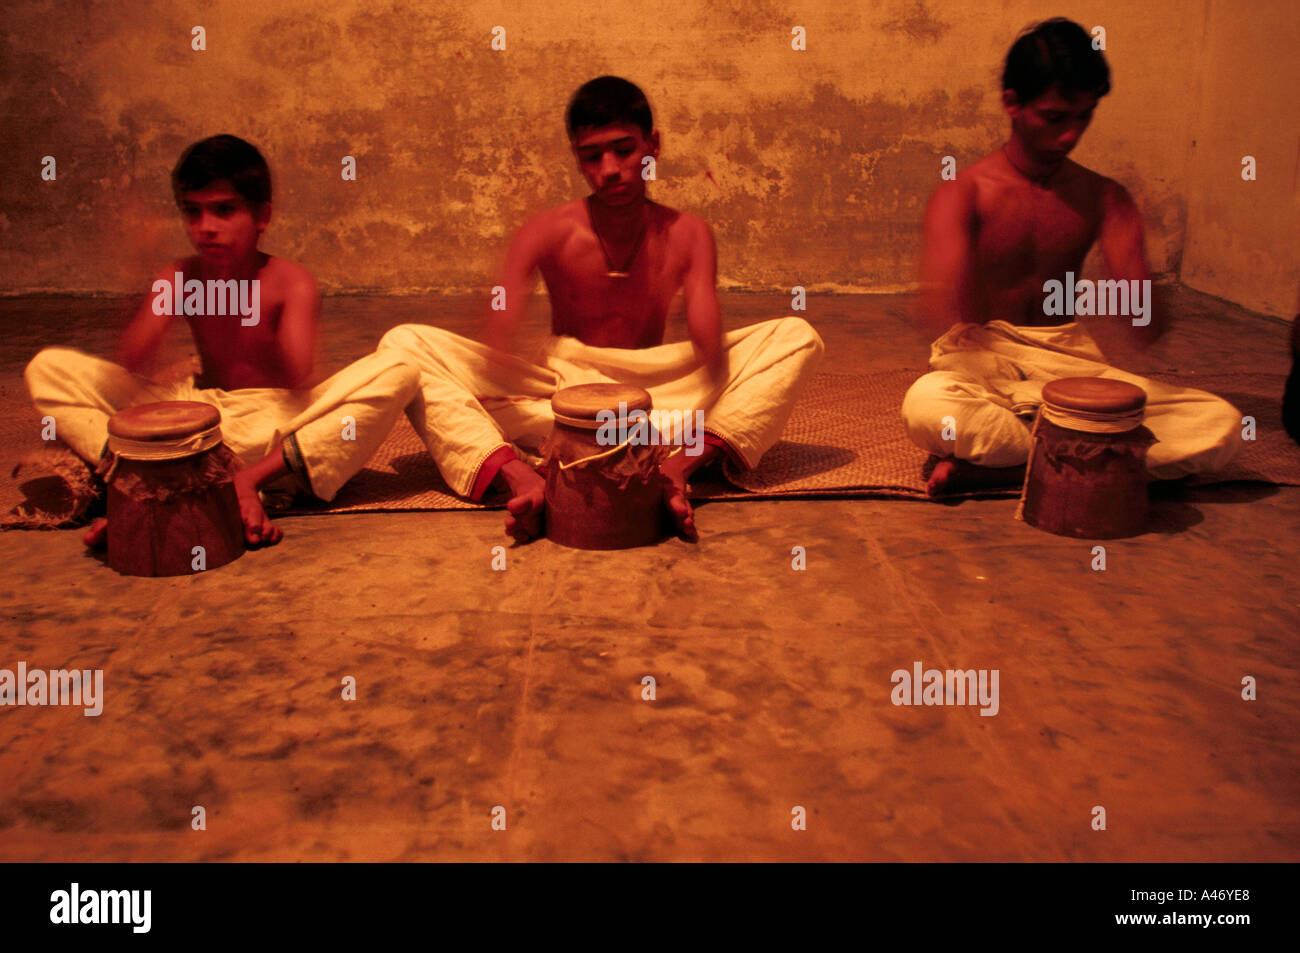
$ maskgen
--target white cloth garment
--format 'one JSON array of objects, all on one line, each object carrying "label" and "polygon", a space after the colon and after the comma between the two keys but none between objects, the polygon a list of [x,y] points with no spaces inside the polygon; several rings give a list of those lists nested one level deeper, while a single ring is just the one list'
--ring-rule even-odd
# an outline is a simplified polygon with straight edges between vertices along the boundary
[{"label": "white cloth garment", "polygon": [[537,446],[552,429],[551,397],[558,389],[579,384],[614,382],[637,386],[650,392],[657,410],[705,411],[705,431],[721,439],[744,466],[752,468],[779,437],[796,400],[823,351],[822,340],[807,322],[795,316],[770,320],[723,334],[727,370],[721,385],[714,385],[689,340],[640,349],[593,347],[567,336],[551,336],[535,361],[493,353],[486,345],[432,326],[404,325],[391,329],[379,343],[380,354],[395,349],[409,353],[420,368],[422,398],[407,413],[451,489],[469,497],[484,462],[505,445]]},{"label": "white cloth garment", "polygon": [[246,465],[256,462],[282,443],[286,437],[294,434],[313,495],[330,501],[347,480],[357,473],[380,445],[405,407],[419,395],[419,371],[399,352],[373,353],[308,389],[249,388],[230,390],[196,387],[192,379],[162,385],[132,374],[119,365],[69,348],[43,348],[29,364],[24,374],[37,412],[54,417],[57,436],[90,464],[97,464],[106,445],[108,419],[119,410],[144,403],[175,400],[205,402],[220,410],[222,440]]},{"label": "white cloth garment", "polygon": [[1096,344],[1078,323],[1046,328],[1015,326],[1003,320],[985,324],[957,323],[931,345],[930,372],[915,381],[903,401],[902,414],[909,436],[919,447],[941,457],[951,456],[985,467],[1010,467],[1026,463],[1031,449],[1031,424],[1045,382],[1066,377],[1101,377],[1131,382],[1146,391],[1145,424],[1157,439],[1147,454],[1147,468],[1155,479],[1170,479],[1222,470],[1241,449],[1242,414],[1232,405],[1210,393],[1161,383],[1108,366]]}]

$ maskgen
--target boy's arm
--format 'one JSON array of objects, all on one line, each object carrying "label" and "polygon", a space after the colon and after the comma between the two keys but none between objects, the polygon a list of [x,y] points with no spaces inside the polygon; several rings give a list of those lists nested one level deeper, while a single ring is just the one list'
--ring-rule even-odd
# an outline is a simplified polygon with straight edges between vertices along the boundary
[{"label": "boy's arm", "polygon": [[527,222],[514,237],[508,249],[499,284],[504,288],[504,310],[489,310],[485,322],[485,342],[496,351],[508,353],[520,320],[526,312],[532,290],[533,276],[540,264],[546,248],[546,230],[544,218],[539,216]]},{"label": "boy's arm", "polygon": [[692,237],[688,268],[683,287],[689,336],[714,381],[725,377],[726,363],[722,345],[722,330],[720,309],[716,292],[716,245],[710,225],[698,219]]},{"label": "boy's arm", "polygon": [[[1098,240],[1109,278],[1127,281],[1150,281],[1151,277],[1144,251],[1144,236],[1140,214],[1130,194],[1120,184],[1107,179],[1103,196],[1103,217]],[[1124,323],[1129,341],[1141,349],[1149,346],[1163,333],[1164,325],[1161,313],[1151,295],[1146,298],[1147,311],[1144,325],[1133,325],[1131,318]]]},{"label": "boy's arm", "polygon": [[284,299],[276,339],[280,367],[284,375],[284,386],[291,389],[303,387],[309,382],[314,369],[321,298],[319,290],[311,274],[304,268],[295,265],[289,272],[285,285]]},{"label": "boy's arm", "polygon": [[[176,273],[181,271],[180,263],[174,263],[167,271],[158,275],[152,285],[150,293],[139,307],[123,333],[115,350],[114,362],[135,374],[144,376],[173,317],[171,313],[174,296],[173,284]],[[156,310],[161,310],[164,303],[166,313],[158,314]],[[159,308],[155,309],[155,303],[159,304]]]},{"label": "boy's arm", "polygon": [[973,297],[973,263],[972,234],[974,218],[974,188],[969,179],[960,178],[954,181],[943,182],[934,192],[927,206],[923,228],[923,245],[921,263],[921,294],[916,322],[928,340],[936,339],[955,323],[979,321]]}]

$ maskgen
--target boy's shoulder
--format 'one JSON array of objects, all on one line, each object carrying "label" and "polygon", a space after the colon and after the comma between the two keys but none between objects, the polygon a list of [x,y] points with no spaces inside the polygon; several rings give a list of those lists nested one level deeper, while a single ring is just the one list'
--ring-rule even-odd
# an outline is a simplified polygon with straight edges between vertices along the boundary
[{"label": "boy's shoulder", "polygon": [[945,181],[936,189],[936,193],[945,190],[967,201],[972,201],[983,186],[1017,185],[1022,181],[1007,170],[1004,150],[1000,147],[960,170],[954,179]]},{"label": "boy's shoulder", "polygon": [[664,206],[658,206],[662,211],[663,220],[671,227],[680,230],[689,236],[703,236],[712,234],[712,228],[704,218],[693,213]]},{"label": "boy's shoulder", "polygon": [[[544,263],[564,254],[574,241],[581,242],[591,240],[593,228],[583,197],[535,215],[527,220],[513,238],[511,254],[533,263]],[[712,230],[705,220],[696,215],[674,209],[651,201],[649,205],[651,229],[671,247],[680,249],[686,255],[705,254],[716,245]]]},{"label": "boy's shoulder", "polygon": [[297,263],[281,257],[268,255],[266,260],[259,272],[259,278],[268,283],[272,288],[287,295],[295,293],[313,295],[318,292],[316,281],[308,269]]},{"label": "boy's shoulder", "polygon": [[1062,183],[1067,183],[1092,195],[1108,196],[1115,191],[1123,192],[1123,187],[1115,180],[1103,174],[1082,165],[1072,159],[1066,158],[1061,175]]},{"label": "boy's shoulder", "polygon": [[525,220],[520,232],[528,232],[538,236],[549,236],[557,233],[559,229],[569,226],[581,220],[584,213],[582,199],[577,199],[538,213]]},{"label": "boy's shoulder", "polygon": [[[315,291],[317,287],[315,280],[310,271],[302,265],[278,256],[266,255],[256,277],[267,285],[286,290],[301,291]],[[159,277],[170,280],[177,272],[186,280],[197,278],[200,274],[200,257],[195,255],[175,259],[159,271]]]},{"label": "boy's shoulder", "polygon": [[[574,227],[590,228],[590,221],[585,198],[578,198],[538,214],[527,220],[520,230],[542,238],[562,238],[567,236]],[[711,228],[703,218],[689,212],[675,209],[651,200],[646,200],[652,223],[659,227],[666,227],[692,234],[711,233]]]},{"label": "boy's shoulder", "polygon": [[[973,208],[982,196],[998,196],[1005,187],[1024,188],[1024,180],[1006,168],[1003,150],[997,149],[958,172],[955,178],[941,182],[931,195],[931,203]],[[1123,193],[1123,188],[1115,181],[1067,158],[1060,173],[1055,177],[1055,186],[1067,185],[1071,189],[1099,196]]]},{"label": "boy's shoulder", "polygon": [[188,256],[174,259],[158,270],[156,278],[172,281],[176,275],[180,275],[183,280],[197,277],[199,273],[199,256]]}]

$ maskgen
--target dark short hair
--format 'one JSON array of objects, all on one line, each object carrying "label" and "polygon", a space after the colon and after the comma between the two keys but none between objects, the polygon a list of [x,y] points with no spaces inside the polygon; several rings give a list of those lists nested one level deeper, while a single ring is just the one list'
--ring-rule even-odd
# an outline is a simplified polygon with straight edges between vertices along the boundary
[{"label": "dark short hair", "polygon": [[652,111],[644,94],[635,84],[619,77],[607,75],[589,81],[579,88],[570,100],[566,113],[566,124],[570,141],[574,140],[581,129],[596,128],[618,123],[629,123],[637,126],[646,137],[653,131]]},{"label": "dark short hair", "polygon": [[182,155],[172,172],[172,187],[178,205],[183,192],[200,190],[217,181],[224,180],[229,181],[234,190],[252,205],[257,206],[271,202],[271,178],[268,165],[258,149],[244,140],[232,135],[224,134],[207,138],[190,145]]},{"label": "dark short hair", "polygon": [[1053,18],[1034,25],[1023,32],[1010,48],[1006,58],[1002,79],[1002,89],[1014,91],[1021,104],[1030,102],[1056,85],[1065,93],[1088,93],[1101,97],[1110,92],[1110,71],[1103,53],[1093,47],[1091,36],[1079,24],[1064,18]]}]

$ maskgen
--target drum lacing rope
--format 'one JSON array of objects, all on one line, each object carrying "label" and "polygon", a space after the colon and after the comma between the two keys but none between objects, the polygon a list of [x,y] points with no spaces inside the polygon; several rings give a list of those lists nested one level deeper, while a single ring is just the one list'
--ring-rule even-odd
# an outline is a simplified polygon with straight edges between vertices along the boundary
[{"label": "drum lacing rope", "polygon": [[1124,433],[1135,429],[1141,425],[1144,419],[1144,406],[1140,406],[1130,411],[1120,413],[1094,412],[1073,408],[1065,408],[1045,400],[1041,407],[1041,416],[1056,425],[1069,430],[1091,433]]},{"label": "drum lacing rope", "polygon": [[[564,471],[577,466],[607,457],[629,445],[630,438],[609,449],[578,460],[566,463],[562,462],[559,465],[560,470]],[[669,458],[682,451],[683,447],[678,446],[665,457],[665,459]]]},{"label": "drum lacing rope", "polygon": [[161,440],[140,440],[109,434],[107,449],[121,459],[155,461],[179,459],[195,455],[216,446],[222,439],[220,424],[193,434]]},{"label": "drum lacing rope", "polygon": [[[612,422],[603,422],[589,418],[576,418],[553,411],[554,420],[558,423],[579,429],[598,430]],[[581,459],[567,463],[559,463],[561,471],[610,456],[627,445],[631,439],[630,435],[627,439],[609,449]],[[650,423],[648,412],[645,421]]]},{"label": "drum lacing rope", "polygon": [[[612,422],[603,422],[590,418],[576,418],[555,412],[552,412],[555,422],[568,426],[580,429],[593,430],[598,430]],[[649,417],[647,413],[646,421],[649,422]]]}]

